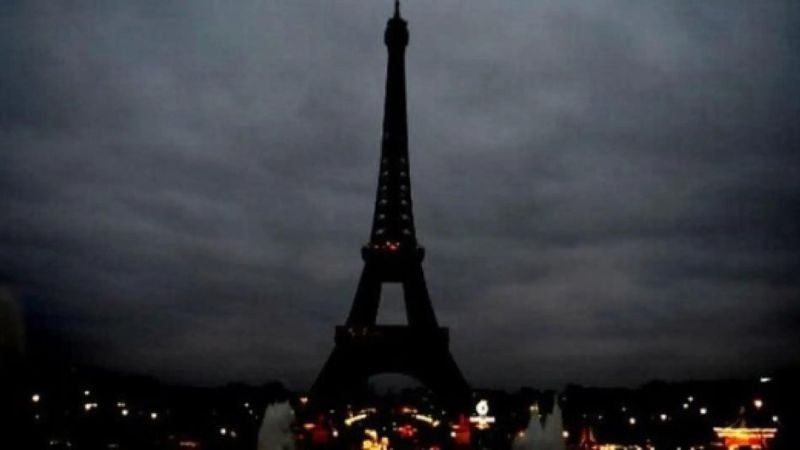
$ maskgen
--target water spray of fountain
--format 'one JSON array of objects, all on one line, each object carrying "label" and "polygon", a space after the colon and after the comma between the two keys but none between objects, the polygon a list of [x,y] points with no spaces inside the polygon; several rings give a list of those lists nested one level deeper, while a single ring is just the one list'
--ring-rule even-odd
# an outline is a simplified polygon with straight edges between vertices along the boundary
[{"label": "water spray of fountain", "polygon": [[291,425],[294,419],[294,412],[288,402],[280,402],[271,404],[266,407],[260,429],[258,435],[258,450],[295,450],[294,440]]}]

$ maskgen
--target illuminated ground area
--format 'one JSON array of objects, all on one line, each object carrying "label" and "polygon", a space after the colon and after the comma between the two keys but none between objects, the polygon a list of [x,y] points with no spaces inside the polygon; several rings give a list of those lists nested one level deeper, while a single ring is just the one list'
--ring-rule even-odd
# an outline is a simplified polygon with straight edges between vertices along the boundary
[{"label": "illuminated ground area", "polygon": [[[740,428],[767,431],[757,445],[774,450],[800,448],[790,444],[793,407],[788,400],[794,378],[783,378],[675,383],[651,383],[636,389],[588,388],[571,385],[557,394],[564,428],[552,427],[545,433],[556,393],[527,388],[512,391],[478,390],[473,392],[471,410],[461,419],[442,412],[422,388],[404,390],[390,396],[380,396],[312,418],[304,411],[304,393],[291,393],[275,383],[261,386],[232,385],[219,388],[198,388],[163,385],[151,379],[79,371],[64,373],[52,370],[30,375],[20,389],[8,431],[19,434],[20,449],[188,449],[256,449],[266,420],[284,417],[266,440],[273,443],[277,439],[297,440],[297,448],[381,448],[381,438],[387,438],[387,449],[460,448],[502,450],[518,439],[516,450],[541,449],[541,441],[561,430],[565,449],[646,448],[650,446],[660,450],[721,448],[725,440],[748,443],[754,448],[753,433]],[[283,413],[269,416],[276,405],[283,405]],[[482,410],[486,424],[480,425]]]}]

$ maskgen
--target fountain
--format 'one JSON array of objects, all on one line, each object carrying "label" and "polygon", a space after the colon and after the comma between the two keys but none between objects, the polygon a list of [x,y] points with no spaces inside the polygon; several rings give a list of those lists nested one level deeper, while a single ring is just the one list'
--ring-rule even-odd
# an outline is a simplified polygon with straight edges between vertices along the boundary
[{"label": "fountain", "polygon": [[291,425],[294,419],[294,412],[288,402],[281,402],[268,405],[265,409],[260,429],[258,435],[258,450],[295,450],[294,437],[291,429]]},{"label": "fountain", "polygon": [[531,417],[528,425],[524,432],[516,437],[512,445],[513,450],[565,450],[566,446],[563,437],[563,420],[561,410],[556,397],[554,404],[553,411],[545,417],[544,426],[542,425],[541,416],[537,404],[531,408]]}]

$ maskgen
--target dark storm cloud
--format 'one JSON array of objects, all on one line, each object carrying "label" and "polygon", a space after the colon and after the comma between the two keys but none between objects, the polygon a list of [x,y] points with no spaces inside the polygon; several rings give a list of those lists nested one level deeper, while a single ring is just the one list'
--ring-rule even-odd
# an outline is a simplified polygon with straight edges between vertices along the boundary
[{"label": "dark storm cloud", "polygon": [[[454,354],[474,383],[638,382],[648,378],[747,374],[793,363],[790,351],[797,342],[800,184],[798,177],[800,36],[796,30],[800,11],[792,2],[440,2],[404,2],[412,37],[407,56],[412,170],[420,238],[429,249],[426,270],[439,319],[452,327]],[[2,282],[21,294],[31,349],[57,345],[91,362],[200,382],[283,378],[302,388],[314,376],[332,346],[332,327],[345,319],[361,267],[358,250],[368,231],[377,164],[385,66],[382,32],[391,5],[380,2],[247,1],[237,4],[209,0],[196,2],[27,2],[2,6],[0,92],[0,207],[0,266]]]}]

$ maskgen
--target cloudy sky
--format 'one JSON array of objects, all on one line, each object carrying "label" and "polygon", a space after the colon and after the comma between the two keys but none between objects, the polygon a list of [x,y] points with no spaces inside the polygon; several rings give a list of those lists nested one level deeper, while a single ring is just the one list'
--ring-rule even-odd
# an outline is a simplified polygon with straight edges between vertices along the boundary
[{"label": "cloudy sky", "polygon": [[[452,350],[467,378],[477,385],[632,384],[655,378],[739,376],[768,372],[794,363],[800,335],[800,5],[792,1],[550,1],[406,0],[402,6],[412,34],[407,56],[411,162],[418,234],[429,253],[424,265],[438,319],[451,328]],[[4,1],[0,7],[0,282],[7,323],[23,317],[27,351],[36,358],[54,357],[196,383],[282,379],[294,387],[307,388],[333,347],[333,327],[346,318],[362,265],[358,249],[368,238],[377,172],[386,57],[382,36],[391,2],[359,0],[33,1]],[[389,292],[381,318],[389,324],[403,319],[397,292]]]}]

